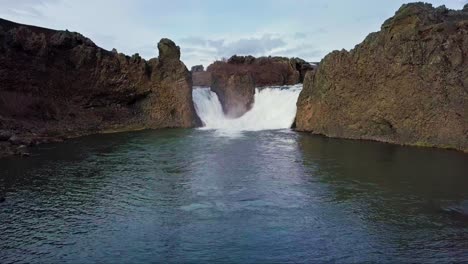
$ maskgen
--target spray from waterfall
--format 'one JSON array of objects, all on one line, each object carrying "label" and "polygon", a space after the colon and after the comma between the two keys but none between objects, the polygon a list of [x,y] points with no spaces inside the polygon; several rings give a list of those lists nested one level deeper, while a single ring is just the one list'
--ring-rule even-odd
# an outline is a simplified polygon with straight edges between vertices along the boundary
[{"label": "spray from waterfall", "polygon": [[269,87],[261,89],[256,89],[254,105],[252,109],[239,118],[234,119],[228,118],[224,115],[221,104],[216,94],[208,88],[197,88],[193,89],[193,99],[197,113],[204,123],[203,129],[211,129],[237,131],[253,131],[264,130],[283,129],[290,128],[294,120],[296,112],[296,103],[303,85],[294,85],[296,86],[274,87]]}]

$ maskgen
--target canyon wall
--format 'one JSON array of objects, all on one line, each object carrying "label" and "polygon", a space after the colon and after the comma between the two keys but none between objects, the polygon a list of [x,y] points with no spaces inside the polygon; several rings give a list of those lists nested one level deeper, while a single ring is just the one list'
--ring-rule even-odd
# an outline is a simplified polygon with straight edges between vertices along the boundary
[{"label": "canyon wall", "polygon": [[385,21],[380,31],[369,35],[363,42],[350,51],[335,51],[327,55],[320,63],[315,73],[307,74],[301,94],[297,103],[296,129],[333,137],[374,140],[401,144],[458,149],[467,152],[468,148],[468,4],[460,11],[449,10],[443,6],[434,9],[430,4],[415,3],[404,5],[396,12],[395,16]]},{"label": "canyon wall", "polygon": [[192,85],[190,73],[180,59],[180,49],[170,39],[163,39],[158,43],[159,57],[146,61],[137,54],[130,57],[116,51],[107,51],[97,46],[89,39],[78,33],[54,30],[20,24],[0,19],[0,153],[9,154],[16,151],[16,146],[34,144],[87,134],[153,128],[180,127],[193,127],[201,124],[195,112],[192,100]]}]

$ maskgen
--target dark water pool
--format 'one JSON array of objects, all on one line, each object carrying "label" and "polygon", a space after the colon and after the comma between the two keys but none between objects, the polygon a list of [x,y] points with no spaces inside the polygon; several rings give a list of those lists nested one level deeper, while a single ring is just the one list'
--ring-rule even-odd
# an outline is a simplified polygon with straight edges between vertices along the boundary
[{"label": "dark water pool", "polygon": [[287,131],[270,131],[248,132],[234,136],[220,136],[217,132],[196,130],[160,130],[84,137],[59,144],[45,145],[35,148],[32,157],[25,159],[0,159],[0,185],[7,199],[0,205],[0,263],[267,263],[307,263],[328,262],[351,263],[373,262],[388,263],[439,263],[468,261],[468,220],[451,210],[468,202],[468,155],[452,151],[405,147],[377,143],[330,139]]}]

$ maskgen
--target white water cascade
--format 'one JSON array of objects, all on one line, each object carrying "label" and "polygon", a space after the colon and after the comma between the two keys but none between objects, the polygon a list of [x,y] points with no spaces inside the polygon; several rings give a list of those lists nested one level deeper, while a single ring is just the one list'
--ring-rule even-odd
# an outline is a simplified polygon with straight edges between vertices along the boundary
[{"label": "white water cascade", "polygon": [[269,87],[261,89],[256,89],[254,104],[252,109],[239,118],[234,119],[226,117],[223,112],[221,104],[216,94],[208,88],[193,88],[193,96],[196,112],[202,120],[204,124],[203,129],[211,129],[235,131],[253,131],[264,130],[283,129],[290,128],[294,120],[296,112],[296,103],[303,85],[297,85],[285,87]]}]

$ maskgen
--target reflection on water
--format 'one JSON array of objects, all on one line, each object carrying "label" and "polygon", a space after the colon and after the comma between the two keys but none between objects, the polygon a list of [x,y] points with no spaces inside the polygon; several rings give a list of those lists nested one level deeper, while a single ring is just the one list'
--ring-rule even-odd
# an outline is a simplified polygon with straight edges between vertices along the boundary
[{"label": "reflection on water", "polygon": [[94,136],[38,147],[31,159],[0,159],[0,186],[6,194],[6,201],[0,205],[0,262],[60,263],[167,262],[218,262],[235,263],[258,262],[401,262],[459,262],[468,259],[468,223],[448,209],[468,202],[468,159],[466,155],[451,151],[405,147],[377,143],[330,139],[292,132],[288,130],[245,132],[235,137],[219,136],[215,131],[197,130],[162,130]]}]

